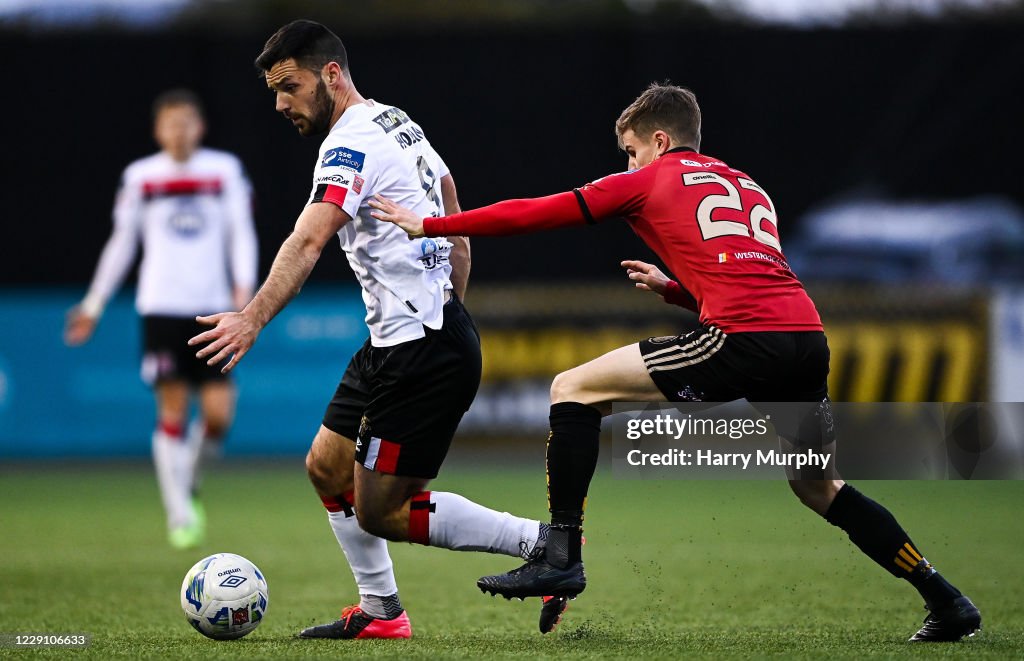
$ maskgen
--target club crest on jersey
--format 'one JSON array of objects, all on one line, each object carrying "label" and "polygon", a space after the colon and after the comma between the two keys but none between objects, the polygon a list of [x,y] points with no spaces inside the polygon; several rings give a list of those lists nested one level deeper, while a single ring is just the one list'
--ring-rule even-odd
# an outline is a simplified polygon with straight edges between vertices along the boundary
[{"label": "club crest on jersey", "polygon": [[191,205],[183,205],[176,212],[169,216],[167,221],[170,229],[176,234],[185,238],[192,238],[202,233],[206,223],[205,218]]},{"label": "club crest on jersey", "polygon": [[326,151],[321,162],[321,167],[325,168],[332,167],[339,167],[356,172],[361,172],[364,164],[365,154],[361,152],[345,148],[337,148]]}]

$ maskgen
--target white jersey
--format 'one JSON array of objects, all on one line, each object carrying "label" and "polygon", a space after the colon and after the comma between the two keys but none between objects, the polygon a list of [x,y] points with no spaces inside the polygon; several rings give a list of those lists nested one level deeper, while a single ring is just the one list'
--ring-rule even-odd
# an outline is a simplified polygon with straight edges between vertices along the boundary
[{"label": "white jersey", "polygon": [[372,218],[366,201],[379,194],[423,216],[444,215],[439,180],[449,172],[443,161],[426,139],[423,130],[400,109],[370,101],[348,107],[333,127],[321,147],[309,203],[329,202],[338,206],[352,218],[338,233],[341,245],[360,284],[367,311],[366,320],[373,346],[384,347],[424,337],[424,326],[437,330],[443,322],[444,291],[451,289],[449,256],[452,246],[444,237],[410,239],[398,226]]},{"label": "white jersey", "polygon": [[251,212],[251,188],[240,161],[229,153],[204,148],[196,151],[187,162],[177,162],[164,151],[133,162],[125,169],[114,207],[114,230],[104,250],[91,286],[82,306],[87,315],[98,316],[123,279],[134,258],[140,239],[144,250],[139,272],[136,307],[142,315],[192,316],[233,309],[232,285],[250,289],[255,286],[258,254]]}]

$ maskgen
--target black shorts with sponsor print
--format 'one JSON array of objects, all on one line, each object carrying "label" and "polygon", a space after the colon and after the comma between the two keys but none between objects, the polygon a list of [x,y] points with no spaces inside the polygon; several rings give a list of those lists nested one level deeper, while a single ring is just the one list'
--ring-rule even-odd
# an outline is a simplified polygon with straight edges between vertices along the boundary
[{"label": "black shorts with sponsor print", "polygon": [[723,402],[744,399],[754,402],[822,402],[827,396],[827,380],[830,354],[824,332],[753,332],[726,334],[714,326],[705,325],[683,335],[648,338],[638,343],[645,365],[654,382],[670,402]]},{"label": "black shorts with sponsor print", "polygon": [[374,347],[368,340],[351,360],[323,418],[324,427],[356,442],[356,461],[368,469],[387,474],[425,478],[436,478],[461,419],[475,397],[481,378],[481,359],[479,335],[473,321],[458,298],[454,297],[445,305],[442,329],[424,328],[427,336],[389,347]]},{"label": "black shorts with sponsor print", "polygon": [[209,329],[195,321],[194,317],[183,317],[152,315],[146,315],[142,317],[143,333],[143,355],[141,372],[143,380],[151,386],[170,380],[182,380],[195,387],[211,382],[225,380],[229,377],[220,371],[226,361],[214,366],[208,366],[205,359],[198,359],[195,355],[197,348],[187,345],[189,339]]}]

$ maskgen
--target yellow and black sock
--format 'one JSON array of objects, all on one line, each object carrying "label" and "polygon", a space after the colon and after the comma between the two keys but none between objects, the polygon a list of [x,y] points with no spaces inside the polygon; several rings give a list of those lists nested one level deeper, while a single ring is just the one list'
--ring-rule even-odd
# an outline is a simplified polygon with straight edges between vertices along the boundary
[{"label": "yellow and black sock", "polygon": [[921,554],[907,534],[888,510],[847,484],[839,491],[825,515],[827,521],[845,531],[852,542],[874,561],[895,576],[907,580],[919,591],[929,605],[944,603],[961,596],[960,592],[943,578]]}]

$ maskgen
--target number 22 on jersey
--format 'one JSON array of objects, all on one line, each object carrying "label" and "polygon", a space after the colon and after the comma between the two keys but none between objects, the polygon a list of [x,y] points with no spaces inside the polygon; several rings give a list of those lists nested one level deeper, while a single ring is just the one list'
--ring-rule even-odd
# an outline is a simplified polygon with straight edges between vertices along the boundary
[{"label": "number 22 on jersey", "polygon": [[[682,173],[682,181],[685,186],[719,185],[725,190],[725,194],[711,193],[702,198],[697,207],[696,216],[704,241],[725,236],[751,236],[760,242],[781,252],[781,246],[777,235],[777,219],[772,202],[765,191],[752,180],[740,176],[736,179],[740,187],[760,194],[768,205],[757,203],[749,210],[748,223],[722,219],[715,220],[712,216],[715,209],[722,208],[743,211],[740,192],[732,182],[719,174],[707,172]],[[770,223],[775,230],[775,234],[766,230],[763,226],[764,222]]]}]

